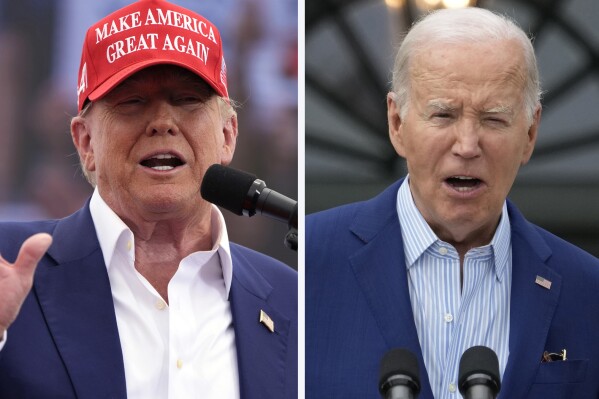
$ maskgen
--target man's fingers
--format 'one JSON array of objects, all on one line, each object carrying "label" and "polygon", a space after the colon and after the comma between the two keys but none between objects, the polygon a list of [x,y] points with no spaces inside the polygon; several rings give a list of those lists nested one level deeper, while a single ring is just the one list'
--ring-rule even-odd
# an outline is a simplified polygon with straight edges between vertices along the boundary
[{"label": "man's fingers", "polygon": [[15,265],[16,270],[20,273],[32,275],[38,263],[48,249],[52,242],[52,238],[49,234],[43,233],[38,233],[28,238],[21,247]]}]

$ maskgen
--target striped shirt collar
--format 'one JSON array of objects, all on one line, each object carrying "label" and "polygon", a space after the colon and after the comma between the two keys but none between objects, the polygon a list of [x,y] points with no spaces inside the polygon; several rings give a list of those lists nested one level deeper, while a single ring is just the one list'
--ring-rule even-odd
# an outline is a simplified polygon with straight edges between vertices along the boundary
[{"label": "striped shirt collar", "polygon": [[[397,198],[397,210],[403,239],[406,262],[406,266],[409,270],[431,245],[441,241],[432,230],[416,206],[413,199],[409,185],[409,176],[407,176],[399,188]],[[511,232],[509,219],[506,202],[504,200],[500,222],[489,245],[493,251],[496,276],[499,281],[501,281],[508,265],[511,237]]]}]

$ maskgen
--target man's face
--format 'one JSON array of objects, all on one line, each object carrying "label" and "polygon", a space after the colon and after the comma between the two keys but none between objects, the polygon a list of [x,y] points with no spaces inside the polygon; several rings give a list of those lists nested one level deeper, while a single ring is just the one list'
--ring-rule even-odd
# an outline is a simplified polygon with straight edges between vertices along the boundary
[{"label": "man's face", "polygon": [[126,80],[93,105],[85,118],[75,118],[72,129],[74,141],[88,170],[95,172],[98,189],[107,203],[119,214],[131,212],[144,217],[166,215],[187,215],[199,206],[206,207],[199,196],[199,188],[206,169],[214,163],[227,164],[231,161],[237,136],[237,123],[235,118],[224,115],[218,98],[204,81],[190,72],[174,66],[158,66],[142,70]]},{"label": "man's face", "polygon": [[399,105],[394,102],[392,94],[388,98],[390,134],[392,142],[398,153],[406,159],[410,178],[410,187],[416,204],[426,220],[440,238],[451,243],[471,243],[481,245],[488,243],[498,222],[503,203],[513,183],[520,166],[529,160],[534,146],[540,113],[539,107],[530,126],[524,106],[523,91],[526,73],[520,48],[508,40],[487,43],[443,45],[430,46],[413,57],[410,70],[411,86],[407,113],[403,119],[399,116]]}]

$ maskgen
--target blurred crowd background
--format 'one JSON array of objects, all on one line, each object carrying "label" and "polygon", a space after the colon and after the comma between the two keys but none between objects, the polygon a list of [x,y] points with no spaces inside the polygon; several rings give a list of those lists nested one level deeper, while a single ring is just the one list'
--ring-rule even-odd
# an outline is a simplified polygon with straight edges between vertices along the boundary
[{"label": "blurred crowd background", "polygon": [[[128,0],[83,1],[79,0],[0,0],[0,221],[64,217],[80,208],[93,191],[83,177],[69,131],[69,119],[76,114],[76,94],[77,76],[83,39],[88,27],[106,15],[132,2]],[[268,187],[297,200],[297,80],[298,62],[297,55],[298,9],[297,0],[172,0],[172,2],[198,12],[213,22],[220,30],[223,40],[228,71],[229,93],[242,106],[238,109],[240,132],[236,154],[232,166],[255,174],[267,183]],[[251,218],[240,217],[224,210],[231,240],[276,257],[297,269],[297,255],[284,246],[287,225],[258,215]]]}]

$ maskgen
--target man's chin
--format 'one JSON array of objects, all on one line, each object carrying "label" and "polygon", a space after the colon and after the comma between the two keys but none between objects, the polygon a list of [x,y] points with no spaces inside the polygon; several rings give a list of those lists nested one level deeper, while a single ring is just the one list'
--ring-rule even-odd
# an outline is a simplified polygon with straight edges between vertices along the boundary
[{"label": "man's chin", "polygon": [[181,190],[161,188],[149,189],[144,191],[138,197],[139,202],[138,206],[152,213],[166,213],[173,212],[178,213],[183,209],[195,207],[199,201],[199,195],[197,192],[195,195],[187,190]]}]

